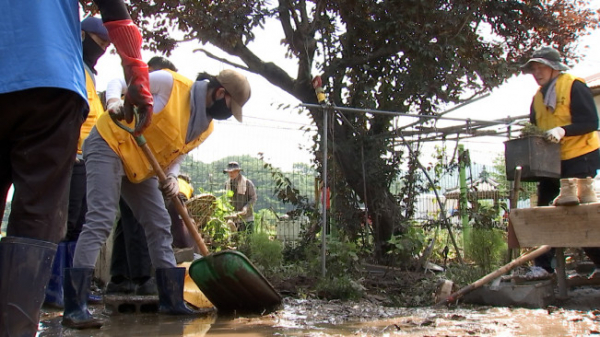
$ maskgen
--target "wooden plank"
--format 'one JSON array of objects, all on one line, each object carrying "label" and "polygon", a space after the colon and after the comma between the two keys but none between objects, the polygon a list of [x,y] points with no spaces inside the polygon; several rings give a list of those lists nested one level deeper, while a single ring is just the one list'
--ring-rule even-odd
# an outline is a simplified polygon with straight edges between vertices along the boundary
[{"label": "wooden plank", "polygon": [[535,247],[543,245],[549,245],[555,247],[600,247],[600,203],[574,206],[559,206],[539,207],[511,210],[509,217],[512,224],[521,247]]}]

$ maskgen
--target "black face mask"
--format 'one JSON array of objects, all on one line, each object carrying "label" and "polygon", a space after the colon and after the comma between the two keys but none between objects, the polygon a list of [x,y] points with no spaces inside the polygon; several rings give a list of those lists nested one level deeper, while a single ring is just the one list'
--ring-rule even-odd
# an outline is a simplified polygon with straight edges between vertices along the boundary
[{"label": "black face mask", "polygon": [[84,32],[84,39],[82,43],[83,47],[83,60],[88,67],[95,73],[95,66],[99,58],[105,53],[105,49],[104,49],[94,41],[92,37],[86,32]]},{"label": "black face mask", "polygon": [[207,108],[207,112],[213,119],[220,120],[225,120],[231,117],[232,115],[231,109],[227,107],[225,98],[221,98],[223,99],[217,100],[215,101],[211,107]]}]

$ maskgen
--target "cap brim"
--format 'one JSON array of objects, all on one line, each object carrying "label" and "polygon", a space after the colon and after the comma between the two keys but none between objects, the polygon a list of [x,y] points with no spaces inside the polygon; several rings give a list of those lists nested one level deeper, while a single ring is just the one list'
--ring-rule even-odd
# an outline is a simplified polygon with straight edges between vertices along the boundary
[{"label": "cap brim", "polygon": [[569,67],[562,63],[558,62],[553,62],[543,58],[532,58],[525,64],[521,66],[522,72],[526,74],[531,73],[531,64],[534,62],[538,63],[543,64],[551,68],[556,70],[563,71],[569,70]]},{"label": "cap brim", "polygon": [[242,106],[235,101],[236,100],[231,100],[231,110],[233,115],[237,121],[241,123],[243,119],[242,116]]}]

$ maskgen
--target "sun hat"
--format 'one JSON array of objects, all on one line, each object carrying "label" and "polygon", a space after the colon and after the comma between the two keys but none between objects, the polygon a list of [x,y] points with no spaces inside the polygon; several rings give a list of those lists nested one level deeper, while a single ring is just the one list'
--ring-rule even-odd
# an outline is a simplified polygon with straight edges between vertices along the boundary
[{"label": "sun hat", "polygon": [[90,16],[84,19],[81,23],[81,30],[89,33],[93,33],[99,36],[103,40],[110,41],[110,38],[108,32],[100,18]]},{"label": "sun hat", "polygon": [[241,168],[238,162],[229,162],[227,166],[223,171],[223,173],[225,173],[238,170],[239,171],[241,171]]},{"label": "sun hat", "polygon": [[218,81],[230,95],[232,99],[231,106],[231,110],[234,117],[240,122],[242,122],[242,106],[249,100],[251,93],[250,84],[245,76],[234,70],[228,69],[220,72],[216,77]]},{"label": "sun hat", "polygon": [[533,52],[532,58],[525,63],[521,68],[524,73],[531,73],[531,63],[534,62],[540,63],[548,66],[553,69],[561,71],[565,71],[569,69],[569,67],[563,63],[561,61],[560,53],[555,49],[549,46],[545,46]]}]

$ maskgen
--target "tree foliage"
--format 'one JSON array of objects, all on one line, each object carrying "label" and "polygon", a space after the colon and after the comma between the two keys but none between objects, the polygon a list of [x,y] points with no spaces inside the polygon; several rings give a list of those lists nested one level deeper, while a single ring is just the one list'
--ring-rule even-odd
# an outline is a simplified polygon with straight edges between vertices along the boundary
[{"label": "tree foliage", "polygon": [[[490,1],[484,0],[337,0],[291,1],[234,0],[228,1],[194,0],[130,0],[132,17],[139,23],[150,49],[167,53],[178,45],[170,33],[173,29],[183,32],[183,39],[213,44],[233,57],[222,61],[261,76],[305,103],[315,103],[316,99],[310,83],[314,75],[321,74],[330,100],[339,106],[377,109],[419,114],[435,114],[445,103],[458,102],[471,95],[490,91],[518,72],[519,68],[533,49],[548,44],[555,46],[569,59],[574,59],[574,46],[579,37],[598,27],[598,12],[589,8],[588,1],[558,0],[525,1],[519,0]],[[358,198],[366,205],[374,224],[375,252],[381,258],[385,244],[393,234],[406,231],[397,202],[405,196],[393,195],[388,188],[396,177],[403,158],[391,151],[390,140],[394,135],[391,115],[337,112],[332,118],[327,131],[335,145],[330,152],[338,172],[349,198]],[[298,61],[295,76],[291,76],[277,64],[261,60],[248,46],[266,21],[276,19],[281,25],[281,42],[288,48],[284,56]],[[314,109],[309,112],[322,135],[322,110]],[[317,165],[323,159],[316,155]]]}]

